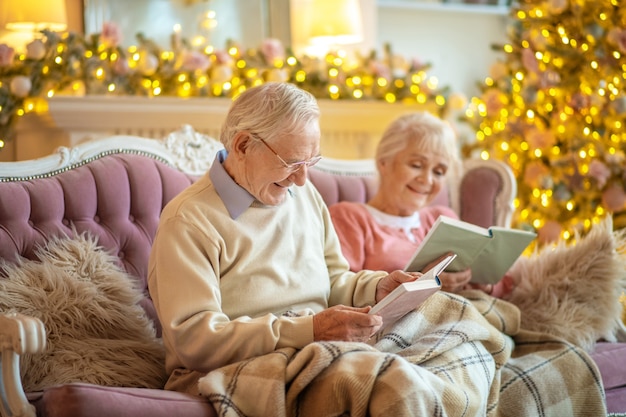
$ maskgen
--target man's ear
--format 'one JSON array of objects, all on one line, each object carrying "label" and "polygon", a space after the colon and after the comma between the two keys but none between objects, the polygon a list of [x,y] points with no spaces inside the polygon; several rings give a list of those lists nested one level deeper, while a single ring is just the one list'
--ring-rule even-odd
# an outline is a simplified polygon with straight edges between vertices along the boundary
[{"label": "man's ear", "polygon": [[249,133],[245,132],[238,132],[234,137],[232,143],[232,148],[231,152],[235,154],[236,156],[241,157],[245,155],[249,148],[251,143],[251,138]]},{"label": "man's ear", "polygon": [[384,159],[376,161],[376,166],[378,170],[378,171],[383,172],[386,167],[389,166],[390,162],[388,158],[384,158]]}]

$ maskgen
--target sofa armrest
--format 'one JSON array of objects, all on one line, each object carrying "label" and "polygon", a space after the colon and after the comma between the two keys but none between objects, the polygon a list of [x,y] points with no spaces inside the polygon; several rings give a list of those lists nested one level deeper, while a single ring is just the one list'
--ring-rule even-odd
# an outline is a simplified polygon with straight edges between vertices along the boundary
[{"label": "sofa armrest", "polygon": [[45,349],[46,341],[45,329],[43,323],[38,319],[19,314],[14,313],[10,314],[0,314],[0,369],[2,380],[0,387],[0,411],[3,417],[36,417],[35,408],[28,401],[22,387],[19,365],[19,355],[27,353],[41,353]]},{"label": "sofa armrest", "polygon": [[450,205],[462,220],[484,227],[488,227],[494,225],[504,227],[510,227],[514,210],[514,200],[517,194],[517,183],[511,168],[504,162],[491,159],[486,160],[478,159],[465,159],[463,163],[463,172],[459,178],[452,178],[449,185],[450,199]]}]

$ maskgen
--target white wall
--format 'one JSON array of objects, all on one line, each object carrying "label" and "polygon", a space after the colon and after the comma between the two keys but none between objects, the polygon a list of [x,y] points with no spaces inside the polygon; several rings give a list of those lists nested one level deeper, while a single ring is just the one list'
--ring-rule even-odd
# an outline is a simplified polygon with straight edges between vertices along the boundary
[{"label": "white wall", "polygon": [[[209,1],[193,0],[114,0],[92,0],[87,3],[85,14],[85,33],[97,33],[101,31],[103,22],[110,21],[115,22],[122,30],[122,45],[128,46],[137,44],[136,34],[140,32],[163,48],[170,48],[174,25],[181,25],[181,36],[191,42],[199,36],[204,37],[206,41],[200,44],[202,48],[208,44],[220,48],[225,47],[227,40],[232,39],[248,47],[257,47],[265,30],[266,20],[263,0],[213,0]],[[216,12],[217,27],[211,31],[202,27],[203,17],[209,9]]]},{"label": "white wall", "polygon": [[[401,55],[408,59],[416,58],[423,62],[433,64],[429,74],[438,77],[441,86],[450,86],[452,91],[462,93],[469,97],[480,93],[476,83],[482,82],[489,72],[489,67],[503,54],[492,49],[493,43],[504,43],[507,39],[507,10],[505,6],[477,4],[466,4],[450,1],[445,2],[412,0],[361,0],[365,31],[365,43],[355,46],[362,51],[374,48],[381,54],[385,43],[389,43],[394,53]],[[312,0],[291,0],[291,24],[298,28],[298,19],[306,19],[306,16],[296,16],[298,4]],[[294,35],[294,26],[291,27],[291,41],[297,52],[300,48],[301,39]],[[276,2],[281,0],[270,0]]]},{"label": "white wall", "polygon": [[489,68],[502,54],[492,51],[491,46],[494,42],[502,43],[506,42],[506,15],[459,11],[452,9],[433,10],[409,8],[397,8],[381,6],[378,9],[378,40],[377,49],[381,50],[385,42],[390,42],[394,52],[407,57],[414,57],[433,64],[429,74],[438,77],[441,86],[449,85],[453,91],[463,93],[467,96],[476,95],[479,91],[476,85],[488,75]]}]

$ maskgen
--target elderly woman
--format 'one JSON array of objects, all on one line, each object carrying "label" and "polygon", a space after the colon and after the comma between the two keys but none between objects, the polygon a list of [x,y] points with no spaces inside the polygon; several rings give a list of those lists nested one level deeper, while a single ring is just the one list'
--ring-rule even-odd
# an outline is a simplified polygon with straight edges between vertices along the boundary
[{"label": "elderly woman", "polygon": [[[461,167],[455,133],[448,123],[427,112],[405,114],[392,122],[385,131],[378,145],[375,158],[380,182],[377,193],[366,204],[344,201],[330,207],[331,217],[340,240],[343,253],[349,262],[351,270],[370,269],[392,271],[404,268],[419,245],[440,215],[459,218],[450,208],[431,204],[442,189],[448,173]],[[439,275],[444,290],[456,292],[466,288],[471,278],[471,269],[459,272],[445,272]],[[505,288],[510,288],[508,277],[496,286],[494,294],[501,295]],[[492,292],[492,286],[484,286],[485,291]]]},{"label": "elderly woman", "polygon": [[[444,415],[484,416],[521,399],[515,390],[506,399],[499,395],[501,366],[509,359],[513,344],[473,306],[459,296],[435,293],[420,310],[415,310],[383,331],[381,317],[368,313],[373,306],[401,283],[419,278],[420,273],[370,271],[350,271],[324,201],[307,178],[307,170],[320,159],[319,109],[313,96],[288,83],[267,83],[244,92],[232,103],[219,137],[224,147],[206,174],[170,202],[163,211],[150,258],[148,284],[160,320],[166,353],[167,389],[205,395],[221,415],[363,415],[377,416]],[[579,375],[564,393],[597,400],[598,388],[589,382],[598,375]],[[510,323],[501,314],[495,324]],[[522,397],[523,404],[533,404],[532,398]],[[549,367],[562,361],[550,358]],[[544,389],[543,379],[534,381]]]}]

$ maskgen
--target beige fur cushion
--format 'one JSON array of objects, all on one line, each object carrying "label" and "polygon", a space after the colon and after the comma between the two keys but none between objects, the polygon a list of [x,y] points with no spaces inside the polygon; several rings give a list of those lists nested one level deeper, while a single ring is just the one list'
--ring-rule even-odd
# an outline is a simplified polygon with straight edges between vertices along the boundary
[{"label": "beige fur cushion", "polygon": [[593,349],[596,341],[602,339],[613,341],[618,330],[621,313],[620,295],[626,287],[626,230],[613,231],[611,216],[607,216],[601,223],[593,226],[589,233],[582,237],[578,237],[575,244],[568,245],[562,240],[554,246],[545,246],[528,257],[521,257],[510,271],[518,285],[506,299],[521,308],[522,328],[546,332],[563,338],[589,351]]},{"label": "beige fur cushion", "polygon": [[78,381],[110,386],[161,388],[165,382],[164,365],[164,350],[160,339],[156,338],[152,323],[138,303],[142,296],[139,290],[132,288],[132,280],[114,264],[114,258],[99,248],[95,239],[83,235],[72,239],[54,239],[37,253],[40,262],[26,260],[16,265],[1,265],[8,278],[0,278],[0,312],[17,312],[42,319],[46,329],[47,346],[42,355],[23,355],[20,366],[25,391],[36,391],[52,385]]}]

